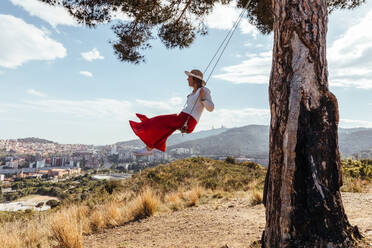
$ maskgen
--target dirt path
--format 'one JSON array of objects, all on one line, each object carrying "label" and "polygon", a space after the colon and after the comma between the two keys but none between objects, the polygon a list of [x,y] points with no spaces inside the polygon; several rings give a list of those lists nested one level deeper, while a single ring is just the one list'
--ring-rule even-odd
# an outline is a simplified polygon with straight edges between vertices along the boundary
[{"label": "dirt path", "polygon": [[[219,248],[227,245],[234,248],[241,247],[247,247],[252,241],[260,239],[263,230],[265,225],[265,218],[264,207],[261,205],[253,207],[249,206],[249,200],[245,198],[236,198],[228,200],[223,199],[216,202],[175,212],[166,213],[146,219],[140,222],[133,222],[121,227],[105,230],[104,232],[86,237],[84,247],[88,248],[116,248],[169,247],[195,248],[208,247]],[[372,193],[343,193],[343,200],[347,215],[352,225],[358,225],[360,231],[364,233],[372,241]]]}]

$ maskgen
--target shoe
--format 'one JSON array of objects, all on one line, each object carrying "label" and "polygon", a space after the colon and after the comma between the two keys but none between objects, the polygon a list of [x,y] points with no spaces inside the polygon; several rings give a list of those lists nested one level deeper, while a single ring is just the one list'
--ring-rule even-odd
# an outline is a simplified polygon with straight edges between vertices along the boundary
[{"label": "shoe", "polygon": [[134,151],[134,154],[137,156],[149,156],[153,154],[154,153],[152,149],[151,151],[147,150],[147,149],[145,146],[144,148]]}]

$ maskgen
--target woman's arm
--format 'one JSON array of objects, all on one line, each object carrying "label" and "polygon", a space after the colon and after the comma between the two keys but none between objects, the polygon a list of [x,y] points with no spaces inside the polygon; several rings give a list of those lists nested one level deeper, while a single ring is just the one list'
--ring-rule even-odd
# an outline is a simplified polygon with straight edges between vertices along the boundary
[{"label": "woman's arm", "polygon": [[200,90],[200,98],[202,103],[206,109],[210,112],[212,112],[214,109],[214,104],[211,97],[210,92],[209,90],[204,90],[202,87]]}]

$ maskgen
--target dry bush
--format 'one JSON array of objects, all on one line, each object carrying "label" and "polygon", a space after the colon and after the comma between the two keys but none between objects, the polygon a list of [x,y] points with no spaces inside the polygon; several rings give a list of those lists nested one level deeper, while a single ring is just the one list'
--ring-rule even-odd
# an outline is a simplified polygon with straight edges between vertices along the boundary
[{"label": "dry bush", "polygon": [[185,191],[184,197],[187,203],[187,206],[191,207],[192,206],[197,206],[199,198],[203,195],[205,191],[204,188],[203,188],[198,185],[196,185],[190,190],[186,192]]},{"label": "dry bush", "polygon": [[257,190],[253,190],[251,194],[251,198],[250,203],[253,205],[257,205],[263,203],[263,198],[262,191]]},{"label": "dry bush", "polygon": [[118,192],[112,195],[112,200],[116,202],[127,202],[131,199],[133,198],[134,194],[134,192],[130,191],[131,192],[125,191],[123,192]]},{"label": "dry bush", "polygon": [[13,222],[7,223],[0,227],[0,247],[15,248],[25,247],[29,248],[38,247],[47,247],[48,243],[48,238],[50,234],[47,223],[44,218],[36,218],[27,222],[19,220]]},{"label": "dry bush", "polygon": [[0,243],[3,247],[12,248],[17,248],[22,247],[22,242],[19,235],[19,231],[17,223],[8,223],[3,226],[0,227]]},{"label": "dry bush", "polygon": [[21,239],[24,247],[46,247],[48,243],[48,238],[50,235],[50,230],[47,224],[47,222],[44,218],[38,219],[40,218],[36,218],[32,220],[31,220],[27,223],[20,223],[18,230],[19,229],[21,233]]},{"label": "dry bush", "polygon": [[181,198],[182,197],[182,193],[178,192],[174,192],[167,194],[164,198],[165,202],[170,209],[174,211],[175,211],[179,210],[183,208],[183,204]]},{"label": "dry bush", "polygon": [[78,222],[79,223],[80,223],[83,235],[84,234],[89,234],[92,232],[91,227],[90,221],[88,217],[89,211],[89,207],[84,205],[79,205],[81,206],[76,206],[76,214]]},{"label": "dry bush", "polygon": [[152,216],[156,211],[160,203],[159,197],[154,193],[152,189],[148,188],[146,188],[140,195],[131,202],[130,201],[130,206],[128,214],[129,214],[130,218],[130,219],[137,220]]},{"label": "dry bush", "polygon": [[77,215],[77,207],[71,207],[62,210],[54,214],[50,220],[50,226],[52,234],[52,238],[57,241],[58,244],[57,247],[62,248],[83,248],[83,240],[81,224],[79,223]]},{"label": "dry bush", "polygon": [[227,198],[227,199],[233,196],[234,194],[232,192],[228,192],[221,189],[215,189],[217,190],[213,190],[212,195],[211,193],[213,199],[214,198],[219,199],[226,198]]},{"label": "dry bush", "polygon": [[347,177],[343,177],[343,186],[339,189],[343,192],[350,192],[359,193],[363,192],[363,182],[361,179],[357,178]]},{"label": "dry bush", "polygon": [[97,206],[90,214],[89,218],[91,225],[93,231],[98,231],[106,227],[107,222],[106,221],[104,208],[101,207],[103,206]]},{"label": "dry bush", "polygon": [[124,215],[121,209],[121,204],[111,201],[111,202],[104,204],[106,205],[102,208],[105,210],[105,214],[104,215],[108,226],[112,226],[111,227],[120,225],[121,224],[124,222]]},{"label": "dry bush", "polygon": [[247,189],[248,191],[251,190],[257,189],[257,186],[259,186],[259,181],[257,179],[253,179],[253,180],[249,182],[247,188],[249,189]]}]

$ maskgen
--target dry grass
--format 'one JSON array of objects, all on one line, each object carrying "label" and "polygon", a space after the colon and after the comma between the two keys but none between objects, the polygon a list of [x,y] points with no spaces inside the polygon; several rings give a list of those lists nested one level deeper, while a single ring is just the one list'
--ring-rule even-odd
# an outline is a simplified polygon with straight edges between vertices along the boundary
[{"label": "dry grass", "polygon": [[98,231],[106,227],[107,220],[105,219],[104,208],[101,207],[103,206],[99,206],[96,208],[90,213],[89,220],[93,231]]},{"label": "dry grass", "polygon": [[256,190],[256,189],[251,192],[251,198],[250,203],[253,205],[257,205],[263,203],[263,198],[262,191]]},{"label": "dry grass", "polygon": [[79,222],[81,226],[82,232],[84,234],[88,234],[92,232],[91,227],[91,225],[88,217],[89,211],[89,207],[82,205],[76,207],[76,215]]},{"label": "dry grass", "polygon": [[43,218],[36,218],[25,223],[24,221],[18,220],[14,222],[10,223],[5,223],[0,229],[0,247],[14,248],[27,247],[31,248],[36,247],[48,247],[48,238],[50,234],[48,226],[44,225],[45,219]]},{"label": "dry grass", "polygon": [[358,178],[347,177],[343,177],[343,186],[339,189],[343,192],[350,192],[359,193],[363,192],[363,188],[365,184],[364,181]]},{"label": "dry grass", "polygon": [[110,202],[106,204],[105,204],[104,208],[105,212],[105,218],[107,222],[107,226],[108,226],[112,227],[121,225],[125,220],[124,216],[120,203],[116,202]]},{"label": "dry grass", "polygon": [[4,246],[3,247],[13,248],[17,248],[22,247],[22,241],[19,234],[19,230],[17,230],[16,226],[19,226],[15,223],[11,223],[14,225],[6,225],[1,228],[0,229],[0,244]]},{"label": "dry grass", "polygon": [[160,204],[159,196],[151,189],[150,188],[146,188],[139,196],[132,201],[129,207],[129,211],[128,214],[130,217],[130,219],[137,220],[152,216],[155,212],[159,206]]},{"label": "dry grass", "polygon": [[45,223],[44,219],[39,219],[35,218],[37,219],[32,220],[27,223],[23,223],[19,226],[19,230],[21,230],[21,236],[20,234],[23,244],[27,247],[43,247],[48,245],[48,242],[47,237],[50,236],[50,232],[49,228],[45,225],[40,225],[40,223]]},{"label": "dry grass", "polygon": [[198,201],[200,197],[204,192],[204,188],[203,188],[198,185],[196,185],[190,190],[186,192],[185,191],[184,198],[186,201],[187,206],[191,207],[192,206],[196,206],[198,205]]},{"label": "dry grass", "polygon": [[82,228],[79,222],[77,214],[77,207],[69,207],[71,208],[64,209],[54,215],[50,222],[50,226],[52,234],[52,238],[57,241],[58,245],[55,247],[66,248],[83,248],[83,241]]},{"label": "dry grass", "polygon": [[182,196],[182,192],[178,192],[180,191],[176,192],[172,192],[168,194],[164,197],[164,200],[169,209],[176,211],[182,209],[184,206],[181,198]]}]

